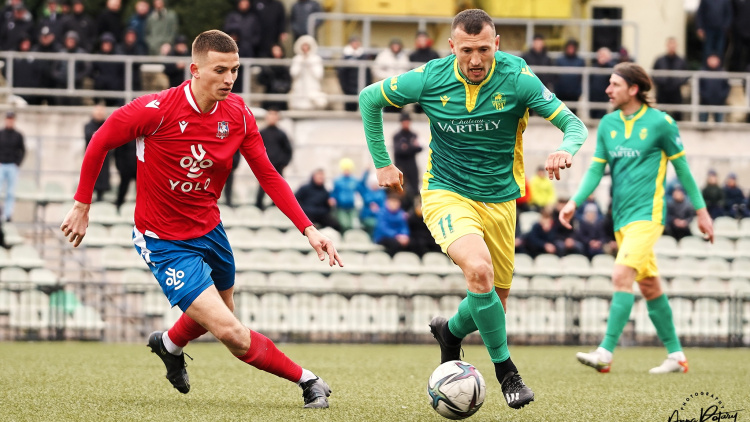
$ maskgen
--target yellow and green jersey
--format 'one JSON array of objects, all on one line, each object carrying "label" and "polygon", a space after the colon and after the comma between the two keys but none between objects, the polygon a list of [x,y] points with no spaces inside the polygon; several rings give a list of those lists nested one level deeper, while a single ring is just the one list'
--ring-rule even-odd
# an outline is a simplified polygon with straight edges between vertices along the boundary
[{"label": "yellow and green jersey", "polygon": [[360,95],[360,104],[368,145],[377,169],[391,164],[384,142],[381,109],[388,105],[400,107],[410,103],[419,103],[430,121],[429,159],[423,181],[423,190],[445,189],[477,201],[497,203],[513,200],[524,195],[523,134],[526,127],[530,108],[564,131],[563,143],[559,149],[575,154],[587,137],[587,130],[581,121],[545,87],[521,58],[502,52],[496,52],[491,71],[481,83],[473,83],[463,76],[454,55],[431,61],[416,69],[373,84],[364,89]]},{"label": "yellow and green jersey", "polygon": [[706,206],[687,165],[684,149],[676,123],[668,114],[644,104],[635,114],[627,116],[619,111],[607,114],[601,119],[597,134],[597,143],[592,165],[584,179],[578,192],[573,199],[579,205],[588,197],[600,180],[606,163],[610,166],[612,181],[612,204],[615,231],[634,221],[652,221],[663,225],[666,219],[665,182],[668,161],[673,162],[679,179],[695,208],[699,209]]}]

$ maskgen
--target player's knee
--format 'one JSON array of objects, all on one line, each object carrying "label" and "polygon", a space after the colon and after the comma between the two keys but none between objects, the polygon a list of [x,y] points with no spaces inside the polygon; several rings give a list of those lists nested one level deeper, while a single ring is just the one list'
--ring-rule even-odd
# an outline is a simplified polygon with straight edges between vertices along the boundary
[{"label": "player's knee", "polygon": [[492,291],[494,287],[493,282],[494,275],[492,263],[481,260],[477,260],[466,263],[462,269],[466,278],[469,290],[476,293],[486,293]]},{"label": "player's knee", "polygon": [[237,321],[238,322],[218,329],[213,333],[217,338],[220,341],[227,347],[232,350],[247,350],[250,345],[250,339],[249,330]]}]

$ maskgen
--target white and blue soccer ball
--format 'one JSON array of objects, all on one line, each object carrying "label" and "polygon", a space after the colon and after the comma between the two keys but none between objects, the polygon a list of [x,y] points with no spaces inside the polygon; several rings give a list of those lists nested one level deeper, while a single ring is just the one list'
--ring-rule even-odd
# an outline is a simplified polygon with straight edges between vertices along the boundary
[{"label": "white and blue soccer ball", "polygon": [[432,408],[443,417],[454,420],[458,420],[466,418],[477,412],[484,402],[486,390],[485,382],[479,371],[471,363],[455,360],[444,363],[437,367],[429,378],[427,390]]}]

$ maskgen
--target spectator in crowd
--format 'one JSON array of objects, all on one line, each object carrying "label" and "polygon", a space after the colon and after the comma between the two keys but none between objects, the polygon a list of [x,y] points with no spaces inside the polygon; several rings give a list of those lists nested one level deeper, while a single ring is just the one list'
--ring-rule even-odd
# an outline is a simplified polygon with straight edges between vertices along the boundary
[{"label": "spectator in crowd", "polygon": [[[258,76],[258,82],[265,87],[265,93],[270,94],[285,94],[289,93],[292,83],[292,79],[289,70],[289,66],[280,64],[278,65],[268,65],[262,66],[260,74]],[[260,104],[264,109],[269,110],[273,109],[280,110],[287,110],[287,101],[279,100],[265,100]],[[285,55],[284,48],[279,44],[272,46],[271,53],[272,57],[276,59],[284,59]]]},{"label": "spectator in crowd", "polygon": [[531,206],[534,210],[539,211],[545,208],[552,206],[556,203],[557,199],[555,187],[553,183],[549,178],[544,166],[538,166],[536,173],[531,179],[529,183],[532,191],[534,193],[529,202]]},{"label": "spectator in crowd", "polygon": [[135,3],[134,12],[131,16],[128,22],[128,27],[133,29],[135,31],[139,50],[146,52],[143,54],[148,54],[148,45],[146,42],[146,23],[151,11],[149,3],[144,0],[140,0]]},{"label": "spectator in crowd", "polygon": [[292,80],[292,84],[290,94],[289,109],[304,110],[318,110],[326,108],[328,101],[326,94],[322,90],[322,82],[324,71],[322,58],[317,53],[318,45],[314,38],[308,35],[303,35],[295,41],[294,48],[295,55],[289,70]]},{"label": "spectator in crowd", "polygon": [[428,33],[424,31],[418,31],[415,40],[415,49],[409,56],[409,62],[424,63],[440,57],[438,53],[432,48],[433,42]]},{"label": "spectator in crowd", "polygon": [[[16,49],[23,38],[28,37],[34,37],[36,33],[33,22],[30,20],[29,15],[24,5],[21,3],[13,6],[11,18],[5,22],[2,28],[0,28],[0,46],[3,50],[7,51]],[[36,38],[31,38],[32,45]]]},{"label": "spectator in crowd", "polygon": [[115,43],[120,43],[123,34],[123,30],[121,10],[121,0],[107,0],[105,9],[99,14],[97,21],[97,33],[99,37],[106,33],[110,33],[115,39]]},{"label": "spectator in crowd", "polygon": [[232,167],[224,187],[222,197],[224,197],[226,205],[233,208],[233,186],[234,174],[239,165],[241,158],[241,154],[238,149],[234,154],[232,158]]},{"label": "spectator in crowd", "polygon": [[255,0],[254,4],[254,8],[259,19],[261,29],[258,53],[258,57],[272,57],[272,49],[274,45],[283,44],[288,38],[285,6],[280,0]]},{"label": "spectator in crowd", "polygon": [[[699,82],[700,104],[705,105],[720,106],[725,105],[730,91],[729,83],[727,78],[701,78]],[[713,72],[719,72],[723,71],[721,64],[721,57],[715,54],[708,55],[704,66],[701,70]],[[713,114],[715,122],[722,122],[724,117],[724,113],[716,112],[711,114]],[[701,112],[698,119],[702,122],[708,121],[709,112]]]},{"label": "spectator in crowd", "polygon": [[[688,79],[684,77],[655,76],[653,79],[656,87],[656,99],[658,104],[682,104],[683,100],[681,89]],[[659,57],[653,66],[654,70],[687,70],[687,65],[684,59],[677,54],[677,40],[673,37],[668,37],[666,45],[667,51],[665,55]],[[682,113],[678,111],[668,113],[677,120],[682,120]]]},{"label": "spectator in crowd", "polygon": [[618,51],[618,58],[617,63],[629,62],[633,62],[634,61],[626,47],[623,46],[622,45]]},{"label": "spectator in crowd", "polygon": [[[96,201],[102,201],[105,193],[111,189],[110,178],[110,164],[113,153],[109,152],[105,155],[105,159],[100,172],[95,182],[94,189],[96,196]],[[84,127],[84,133],[87,148],[94,134],[103,124],[107,117],[105,107],[101,104],[96,104],[92,110],[91,119]]]},{"label": "spectator in crowd", "polygon": [[596,255],[604,253],[604,247],[606,243],[606,238],[603,218],[600,217],[600,213],[598,207],[594,204],[588,204],[583,207],[583,216],[575,230],[575,239],[583,246],[584,254],[590,259]]},{"label": "spectator in crowd", "polygon": [[[91,74],[91,62],[85,61],[76,61],[74,67],[74,72],[73,79],[75,88],[79,89],[83,88],[83,80]],[[69,54],[74,54],[87,53],[84,49],[78,45],[79,39],[79,34],[71,30],[65,34],[62,52]],[[62,88],[66,88],[68,83],[68,61],[58,61],[55,70],[55,76],[57,87]],[[62,105],[81,105],[81,99],[78,97],[62,97],[58,99],[58,103]]]},{"label": "spectator in crowd", "polygon": [[360,186],[360,194],[364,205],[360,211],[359,218],[362,226],[372,237],[376,223],[378,214],[385,204],[386,196],[386,190],[380,187],[375,174],[370,174],[370,171],[365,171],[362,177],[363,182]]},{"label": "spectator in crowd", "polygon": [[239,49],[239,56],[242,58],[258,57],[260,54],[261,28],[263,24],[252,9],[250,0],[239,0],[237,3],[237,9],[231,12],[226,16],[224,24],[224,31],[227,33],[233,33],[237,34],[237,42]]},{"label": "spectator in crowd", "polygon": [[[280,119],[280,115],[278,111],[274,109],[270,109],[266,112],[265,119],[266,127],[259,132],[263,140],[268,157],[271,163],[278,173],[283,176],[284,169],[288,166],[292,159],[293,155],[293,150],[292,145],[286,133],[277,126]],[[256,200],[256,207],[262,210],[265,208],[263,202],[265,193],[259,185]]]},{"label": "spectator in crowd", "polygon": [[153,10],[146,19],[145,38],[149,49],[149,53],[156,56],[160,53],[162,45],[172,43],[175,38],[178,34],[179,24],[177,15],[174,11],[167,9],[165,0],[153,0]]},{"label": "spectator in crowd", "polygon": [[398,75],[407,71],[411,68],[409,56],[404,52],[402,40],[395,38],[389,42],[389,47],[378,53],[374,60],[372,68],[372,72],[374,80],[379,81],[390,77],[394,75]]},{"label": "spectator in crowd", "polygon": [[729,173],[725,181],[725,184],[723,189],[725,202],[725,215],[727,215],[738,219],[750,216],[750,212],[748,210],[746,198],[742,190],[737,184],[737,178],[735,173]]},{"label": "spectator in crowd", "polygon": [[65,33],[64,30],[64,20],[58,8],[58,4],[57,0],[48,0],[44,8],[40,17],[39,17],[37,26],[41,31],[41,28],[46,26],[55,36],[56,40],[62,40]]},{"label": "spectator in crowd", "polygon": [[172,62],[165,64],[164,72],[169,79],[170,87],[174,87],[179,85],[189,78],[186,74],[186,68],[188,70],[191,62],[191,51],[187,44],[188,42],[186,37],[182,35],[178,35],[174,40],[174,44],[168,56],[171,57],[182,57],[185,59],[174,63]]},{"label": "spectator in crowd", "polygon": [[[323,10],[319,3],[314,0],[297,0],[297,2],[292,6],[290,14],[290,24],[293,36],[295,41],[304,35],[316,36],[316,34],[308,34],[308,17],[313,13],[322,12]],[[323,23],[319,19],[316,23],[316,29]]]},{"label": "spectator in crowd", "polygon": [[[92,63],[92,76],[94,80],[94,89],[106,91],[123,91],[125,82],[125,74],[124,64],[120,62],[113,62],[97,61]],[[116,39],[114,35],[109,32],[102,34],[98,54],[105,55],[114,55],[118,53],[116,46]],[[107,98],[103,100],[107,106],[121,106],[124,102],[119,98]]]},{"label": "spectator in crowd", "polygon": [[576,209],[574,216],[574,221],[579,221],[583,219],[583,216],[586,206],[590,205],[592,206],[588,208],[597,210],[598,218],[603,218],[604,216],[597,202],[593,193]]},{"label": "spectator in crowd", "polygon": [[423,219],[421,197],[416,197],[414,201],[414,205],[410,213],[408,214],[407,223],[409,231],[409,239],[408,250],[416,254],[421,257],[428,252],[441,252],[441,248],[436,242]]},{"label": "spectator in crowd", "polygon": [[[337,74],[343,93],[349,95],[358,95],[360,90],[359,79],[360,68],[356,67],[352,67],[340,66],[337,71]],[[359,36],[354,35],[349,38],[349,42],[343,49],[342,60],[370,60],[369,56],[365,54],[365,51],[361,44]],[[350,111],[358,111],[358,101],[345,102],[345,110]],[[365,78],[363,87],[371,83],[371,74],[369,68],[365,69]]]},{"label": "spectator in crowd", "polygon": [[559,256],[563,256],[571,254],[585,254],[585,246],[576,239],[576,234],[573,228],[566,228],[560,221],[559,214],[562,209],[567,203],[567,199],[560,198],[555,205],[552,213],[553,223],[553,230],[555,234],[555,243],[558,255]]},{"label": "spectator in crowd", "polygon": [[[147,55],[147,51],[138,41],[138,36],[135,29],[128,27],[125,32],[122,43],[119,48],[119,54],[136,56]],[[142,84],[142,80],[140,68],[142,63],[136,62],[132,64],[131,72],[132,70],[132,89],[135,91],[139,91],[143,89]],[[165,64],[165,72],[167,66]]]},{"label": "spectator in crowd", "polygon": [[[5,25],[14,19],[14,9],[18,6],[24,4],[23,0],[7,0],[5,6],[0,9],[0,24]],[[26,11],[27,15],[28,15],[26,20],[31,21],[31,15]]]},{"label": "spectator in crowd", "polygon": [[[595,74],[589,76],[589,102],[608,103],[609,99],[606,90],[609,85],[609,80],[611,72]],[[591,67],[602,69],[606,69],[614,67],[615,63],[612,59],[612,52],[606,47],[601,47],[597,52],[596,62]],[[607,112],[607,108],[602,109],[592,109],[589,114],[592,119],[601,119]]]},{"label": "spectator in crowd", "polygon": [[614,218],[613,213],[612,202],[610,201],[607,211],[602,218],[602,224],[604,229],[605,237],[604,249],[604,253],[614,256],[618,256],[617,255],[619,248],[615,237],[614,224]]},{"label": "spectator in crowd", "polygon": [[[21,88],[36,88],[40,86],[39,70],[35,58],[26,57],[24,58],[17,58],[13,60],[13,86]],[[29,52],[32,48],[32,43],[30,35],[26,35],[19,40],[17,52]],[[41,103],[41,97],[34,95],[27,95],[25,94],[20,97],[30,105],[37,105]]]},{"label": "spectator in crowd", "polygon": [[6,113],[5,122],[5,127],[0,133],[0,189],[5,189],[5,197],[2,219],[4,221],[11,221],[13,216],[15,201],[15,194],[18,176],[19,167],[25,156],[25,148],[24,137],[15,127],[15,113],[11,111]]},{"label": "spectator in crowd", "polygon": [[750,66],[750,2],[746,0],[732,0],[733,9],[732,30],[732,52],[729,65],[729,71],[746,71]]},{"label": "spectator in crowd", "polygon": [[[55,77],[56,69],[61,65],[59,61],[46,59],[37,59],[34,62],[37,69],[39,84],[36,88],[46,88],[53,89],[59,87]],[[39,43],[31,49],[33,52],[48,53],[57,53],[61,51],[61,48],[57,41],[54,32],[47,26],[41,28],[39,36]],[[57,97],[47,96],[38,97],[43,103],[45,100],[48,105],[57,105]]]},{"label": "spectator in crowd", "polygon": [[[540,34],[535,34],[532,43],[531,48],[521,56],[532,69],[536,66],[552,66],[553,62],[549,56],[547,50],[545,38]],[[535,72],[538,77],[546,87],[553,88],[554,84],[554,76],[549,74]]]},{"label": "spectator in crowd", "polygon": [[63,16],[63,33],[67,35],[71,31],[75,32],[78,36],[78,46],[88,53],[92,52],[96,41],[97,31],[96,23],[86,12],[83,0],[72,0],[72,12]]},{"label": "spectator in crowd", "polygon": [[332,203],[336,210],[336,217],[341,225],[343,232],[352,228],[356,217],[355,199],[360,183],[360,182],[352,173],[354,169],[354,162],[349,158],[342,158],[339,163],[339,167],[342,174],[334,180],[334,186],[331,195]]},{"label": "spectator in crowd", "polygon": [[395,166],[403,172],[404,186],[406,190],[406,194],[412,197],[418,195],[420,191],[421,181],[416,159],[417,154],[423,150],[418,140],[416,133],[412,131],[410,127],[411,121],[409,114],[403,111],[400,117],[401,128],[394,136],[393,140],[394,162]]},{"label": "spectator in crowd", "polygon": [[[554,88],[556,96],[567,104],[572,101],[579,101],[582,91],[582,76],[579,74],[561,74],[556,77]],[[579,42],[574,39],[570,39],[565,43],[563,55],[557,58],[555,65],[562,67],[584,67],[586,62],[578,55]],[[576,113],[576,108],[570,108],[571,112]]]},{"label": "spectator in crowd", "polygon": [[713,219],[724,215],[724,190],[719,186],[717,172],[712,169],[708,171],[705,185],[702,190],[702,195],[707,206],[707,210],[712,218]]},{"label": "spectator in crowd", "polygon": [[682,187],[674,189],[672,196],[672,201],[668,202],[667,207],[667,223],[665,228],[666,234],[670,235],[678,241],[684,237],[691,235],[690,224],[695,216],[695,211],[693,206],[687,198]]},{"label": "spectator in crowd", "polygon": [[695,16],[695,20],[698,38],[704,42],[703,59],[707,58],[711,55],[717,55],[721,57],[724,55],[726,43],[726,37],[732,22],[732,6],[730,0],[701,0]]},{"label": "spectator in crowd", "polygon": [[113,151],[115,165],[120,177],[115,204],[118,210],[119,210],[124,202],[132,181],[135,184],[137,172],[136,139],[116,148]]},{"label": "spectator in crowd", "polygon": [[541,254],[557,254],[558,250],[556,244],[556,237],[554,227],[554,223],[549,209],[543,209],[540,213],[540,219],[534,224],[529,232],[524,236],[523,243],[527,253],[534,258]]},{"label": "spectator in crowd", "polygon": [[300,187],[295,195],[304,212],[317,228],[330,227],[339,232],[343,232],[341,226],[336,218],[332,215],[331,210],[332,206],[329,192],[325,186],[325,174],[323,169],[316,169],[311,176],[310,182]]},{"label": "spectator in crowd", "polygon": [[381,208],[377,215],[377,219],[373,235],[373,241],[385,247],[385,251],[392,257],[397,253],[401,251],[406,251],[409,245],[410,239],[409,227],[407,222],[408,216],[401,208],[401,200],[396,196],[392,194],[387,197],[385,202],[385,206]]}]

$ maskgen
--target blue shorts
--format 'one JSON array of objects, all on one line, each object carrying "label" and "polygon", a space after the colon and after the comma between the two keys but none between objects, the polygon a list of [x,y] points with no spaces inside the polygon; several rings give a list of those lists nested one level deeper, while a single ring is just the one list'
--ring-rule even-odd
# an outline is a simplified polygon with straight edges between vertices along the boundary
[{"label": "blue shorts", "polygon": [[213,284],[221,292],[234,286],[235,272],[235,265],[232,250],[221,222],[212,231],[201,237],[187,240],[164,240],[142,234],[134,227],[133,240],[136,250],[148,265],[172,306],[177,306],[184,312],[200,294]]}]

